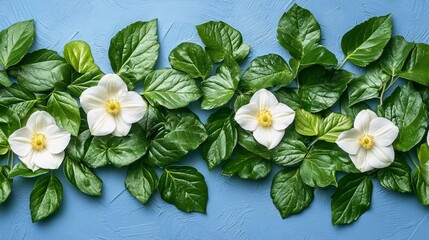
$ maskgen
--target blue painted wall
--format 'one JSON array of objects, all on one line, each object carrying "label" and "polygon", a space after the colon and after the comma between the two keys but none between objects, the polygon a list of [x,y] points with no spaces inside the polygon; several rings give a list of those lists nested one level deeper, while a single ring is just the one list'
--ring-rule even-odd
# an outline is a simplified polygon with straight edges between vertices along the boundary
[{"label": "blue painted wall", "polygon": [[[130,239],[344,239],[428,239],[429,229],[429,209],[421,206],[414,196],[395,193],[383,189],[375,182],[371,209],[351,226],[332,227],[330,221],[330,198],[334,188],[316,189],[313,205],[301,214],[282,220],[269,195],[272,177],[279,170],[275,168],[268,177],[261,181],[246,181],[222,176],[219,169],[208,171],[205,163],[198,152],[192,152],[180,164],[195,166],[205,176],[209,189],[208,215],[183,213],[162,201],[157,192],[144,207],[126,191],[123,184],[127,169],[104,168],[95,170],[104,181],[103,194],[101,198],[88,197],[80,193],[67,182],[60,171],[56,172],[64,184],[64,197],[60,211],[48,220],[32,224],[29,209],[29,197],[35,180],[17,178],[13,184],[13,192],[9,200],[0,207],[0,239],[118,239],[126,237]],[[288,54],[276,41],[276,27],[281,15],[296,2],[314,13],[322,28],[323,43],[342,60],[340,44],[341,36],[355,25],[372,16],[393,13],[394,34],[405,36],[406,40],[429,43],[429,0],[264,0],[79,0],[47,1],[35,0],[0,0],[0,30],[17,21],[34,18],[36,23],[36,43],[32,49],[49,48],[62,52],[64,44],[71,40],[83,39],[91,45],[96,62],[106,72],[111,72],[107,54],[110,39],[118,31],[134,21],[158,18],[161,49],[158,68],[168,67],[168,53],[178,44],[184,41],[200,42],[194,26],[210,20],[223,20],[240,30],[246,43],[250,44],[252,49],[249,59],[271,52],[277,53],[288,59]],[[198,110],[198,105],[194,103],[191,107],[205,121],[209,113]]]}]

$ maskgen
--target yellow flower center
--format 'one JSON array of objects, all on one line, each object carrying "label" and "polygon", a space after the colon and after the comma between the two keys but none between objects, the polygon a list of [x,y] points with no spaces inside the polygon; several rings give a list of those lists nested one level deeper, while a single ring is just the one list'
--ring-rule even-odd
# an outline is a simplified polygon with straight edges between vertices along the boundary
[{"label": "yellow flower center", "polygon": [[264,127],[268,127],[272,125],[272,115],[270,111],[266,109],[264,109],[258,113],[257,118],[259,125],[263,126]]},{"label": "yellow flower center", "polygon": [[369,150],[367,149],[371,149],[374,145],[374,137],[371,135],[365,135],[359,138],[359,143],[363,148]]},{"label": "yellow flower center", "polygon": [[120,102],[114,99],[110,99],[106,101],[105,108],[108,113],[113,115],[117,115],[121,110]]},{"label": "yellow flower center", "polygon": [[46,136],[43,134],[38,133],[34,133],[31,139],[31,145],[34,150],[36,150],[41,151],[39,150],[44,150],[46,145]]}]

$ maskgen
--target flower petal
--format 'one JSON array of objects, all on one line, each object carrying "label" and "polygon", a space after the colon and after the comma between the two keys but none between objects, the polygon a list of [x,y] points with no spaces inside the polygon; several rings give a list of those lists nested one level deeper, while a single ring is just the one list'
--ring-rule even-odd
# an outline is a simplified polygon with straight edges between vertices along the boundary
[{"label": "flower petal", "polygon": [[94,109],[90,111],[89,110],[87,117],[89,128],[90,131],[93,136],[103,136],[107,135],[111,133],[115,130],[115,122],[114,117],[106,112],[105,109]]},{"label": "flower petal", "polygon": [[376,144],[383,146],[388,146],[392,144],[398,136],[399,130],[391,121],[385,118],[379,117],[377,117],[370,122],[369,130],[369,134],[373,134]]},{"label": "flower petal", "polygon": [[394,160],[394,155],[395,155],[394,151],[393,146],[383,146],[373,145],[375,146],[371,149],[367,151],[367,163],[374,168],[378,168],[376,169],[388,167]]},{"label": "flower petal", "polygon": [[255,104],[250,103],[241,107],[240,107],[236,113],[234,118],[237,123],[244,129],[250,131],[255,131],[255,130],[258,126],[257,114],[259,113],[259,109],[257,105]]},{"label": "flower petal", "polygon": [[31,145],[31,140],[33,133],[28,127],[24,127],[22,128],[17,130],[10,135],[8,139],[9,144],[11,148],[14,153],[20,156],[25,156],[29,154],[32,148]]},{"label": "flower petal", "polygon": [[266,127],[258,126],[254,132],[253,131],[253,135],[256,141],[265,146],[270,150],[278,145],[282,139],[284,135],[285,131],[278,131],[271,127]]},{"label": "flower petal", "polygon": [[46,129],[46,127],[52,125],[56,125],[56,123],[53,117],[48,113],[44,111],[35,111],[29,118],[26,125],[33,133],[44,133]]},{"label": "flower petal", "polygon": [[273,93],[265,89],[260,89],[254,94],[250,100],[250,103],[256,104],[259,108],[259,111],[261,111],[265,109],[268,109],[274,106],[278,103],[278,101]]},{"label": "flower petal", "polygon": [[105,108],[106,101],[109,99],[109,96],[106,89],[100,86],[95,86],[87,89],[83,92],[82,93],[80,97],[80,103],[82,107],[86,113],[94,109],[101,108]]},{"label": "flower petal", "polygon": [[350,154],[349,156],[356,168],[361,172],[365,172],[369,171],[373,169],[373,167],[368,164],[367,159],[367,150],[363,149],[365,148],[360,148],[356,155],[354,155]]},{"label": "flower petal", "polygon": [[131,128],[132,124],[130,124],[125,121],[124,120],[121,115],[118,115],[114,117],[115,123],[115,129],[112,134],[113,135],[118,137],[127,136]]},{"label": "flower petal", "polygon": [[35,165],[40,168],[45,169],[58,169],[64,159],[65,154],[66,153],[62,152],[58,154],[53,154],[49,153],[46,149],[41,151],[34,151],[33,158]]},{"label": "flower petal", "polygon": [[359,139],[362,135],[362,133],[358,130],[354,128],[349,130],[348,130],[341,133],[337,139],[336,142],[337,145],[346,152],[353,155],[357,154],[360,148]]},{"label": "flower petal", "polygon": [[114,74],[105,74],[100,80],[97,86],[103,87],[107,92],[108,96],[111,98],[117,98],[124,93],[128,91],[127,85],[125,83],[118,75]]},{"label": "flower petal", "polygon": [[295,113],[291,108],[286,105],[282,103],[279,103],[273,107],[269,108],[269,110],[271,113],[273,118],[272,125],[273,128],[280,131],[285,129],[293,122],[295,117]]},{"label": "flower petal", "polygon": [[52,154],[57,154],[64,151],[70,141],[70,133],[61,129],[57,126],[56,125],[52,125],[47,127],[45,135],[46,137],[46,149]]},{"label": "flower petal", "polygon": [[21,161],[26,167],[34,172],[41,168],[34,163],[34,161],[33,156],[35,151],[31,150],[26,156],[18,156]]},{"label": "flower petal", "polygon": [[121,105],[121,113],[122,119],[126,122],[130,124],[137,122],[141,119],[142,119],[147,108],[147,104],[143,99],[138,93],[133,91],[129,91],[122,96],[118,99]]},{"label": "flower petal", "polygon": [[377,118],[377,115],[372,111],[367,109],[359,112],[356,117],[354,123],[354,128],[355,128],[364,134],[367,134],[369,130],[369,125],[372,119]]}]

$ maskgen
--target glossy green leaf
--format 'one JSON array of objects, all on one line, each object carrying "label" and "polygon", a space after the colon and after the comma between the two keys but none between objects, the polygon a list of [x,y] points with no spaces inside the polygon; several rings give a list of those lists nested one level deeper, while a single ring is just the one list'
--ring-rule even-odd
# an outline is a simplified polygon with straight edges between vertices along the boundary
[{"label": "glossy green leaf", "polygon": [[29,169],[21,162],[19,162],[12,168],[8,176],[10,177],[8,178],[13,178],[18,176],[26,178],[32,178],[38,176],[43,175],[49,172],[49,170],[45,169],[39,169],[34,172],[30,169]]},{"label": "glossy green leaf", "polygon": [[239,108],[249,103],[251,98],[253,94],[252,92],[246,92],[248,93],[244,93],[237,96],[235,101],[234,104],[234,111],[237,112]]},{"label": "glossy green leaf", "polygon": [[298,89],[286,88],[281,88],[274,92],[273,92],[276,97],[278,100],[278,101],[287,105],[292,109],[295,111],[300,108],[302,108],[298,93],[299,90]]},{"label": "glossy green leaf", "polygon": [[156,172],[154,167],[145,165],[141,160],[130,165],[125,182],[125,186],[130,193],[139,201],[144,204],[148,203],[147,202],[154,192],[158,184],[158,176]]},{"label": "glossy green leaf", "polygon": [[422,144],[421,144],[419,148],[418,149],[417,154],[420,165],[420,169],[421,175],[426,184],[429,184],[429,147],[426,142]]},{"label": "glossy green leaf", "polygon": [[295,130],[300,134],[306,136],[315,136],[319,135],[319,130],[322,123],[322,120],[319,114],[313,114],[304,110],[305,109],[297,109],[295,113]]},{"label": "glossy green leaf", "polygon": [[42,177],[37,180],[31,193],[30,198],[30,208],[32,220],[34,222],[38,221],[47,217],[51,215],[59,209],[62,199],[63,192],[63,188],[61,183],[58,178],[53,175],[48,175]]},{"label": "glossy green leaf", "polygon": [[402,69],[408,56],[413,49],[416,44],[408,42],[401,36],[393,36],[385,48],[383,53],[378,62],[383,71],[391,76],[396,76]]},{"label": "glossy green leaf", "polygon": [[29,21],[18,22],[5,29],[0,32],[0,64],[3,68],[7,68],[18,63],[24,56],[28,51],[33,43],[35,37],[34,24],[34,20],[27,20]]},{"label": "glossy green leaf", "polygon": [[146,134],[147,137],[157,132],[164,124],[165,120],[161,113],[154,107],[149,105],[144,114],[143,118],[138,122],[141,127]]},{"label": "glossy green leaf", "polygon": [[305,54],[308,49],[319,42],[321,38],[321,34],[320,27],[318,23],[311,12],[303,8],[296,4],[295,4],[285,13],[284,13],[279,22],[277,32],[277,38],[280,44],[296,59],[301,60]]},{"label": "glossy green leaf", "polygon": [[395,160],[389,167],[377,170],[377,177],[381,185],[387,189],[398,192],[403,193],[408,192],[412,192],[411,183],[411,169],[403,158],[396,156]]},{"label": "glossy green leaf", "polygon": [[423,176],[420,170],[420,168],[416,168],[413,173],[412,176],[412,181],[413,189],[419,201],[422,205],[429,206],[429,185],[424,181]]},{"label": "glossy green leaf", "polygon": [[72,41],[68,43],[64,46],[64,52],[63,50],[65,60],[79,73],[84,73],[94,68],[99,68],[95,65],[94,60],[90,47],[85,41],[77,40],[76,41]]},{"label": "glossy green leaf", "polygon": [[72,98],[68,93],[58,91],[54,91],[51,95],[48,101],[47,107],[47,111],[53,116],[55,120],[57,125],[61,128],[69,132],[74,136],[77,136],[79,132],[81,118],[80,116],[79,107],[77,101]]},{"label": "glossy green leaf", "polygon": [[111,40],[108,53],[112,69],[116,73],[125,81],[130,89],[133,89],[137,81],[141,80],[154,70],[157,59],[158,58],[159,46],[157,31],[157,20],[153,20],[146,22],[139,21],[129,25],[117,33]]},{"label": "glossy green leaf", "polygon": [[236,61],[230,57],[227,56],[217,70],[216,75],[212,76],[205,80],[201,82],[200,87],[203,95],[201,103],[201,109],[207,110],[222,106],[231,100],[238,86],[240,74],[241,73],[240,68]]},{"label": "glossy green leaf", "polygon": [[323,118],[323,119],[320,125],[319,123],[318,137],[321,141],[322,140],[333,143],[337,140],[338,136],[344,131],[351,129],[353,125],[353,120],[349,117],[347,115],[336,113],[330,113],[327,117]]},{"label": "glossy green leaf", "polygon": [[256,58],[251,62],[249,67],[244,73],[240,82],[240,86],[245,89],[250,90],[258,90],[264,88],[277,87],[281,87],[286,86],[293,80],[294,76],[289,66],[285,60],[280,56],[276,54],[267,54],[269,55],[260,56]]},{"label": "glossy green leaf", "polygon": [[310,205],[314,197],[314,189],[306,185],[302,180],[298,169],[286,169],[277,173],[274,177],[271,188],[271,192],[270,194],[274,204],[281,214],[282,218],[285,218],[291,215],[299,213]]},{"label": "glossy green leaf", "polygon": [[148,75],[145,81],[145,88],[143,94],[150,104],[156,106],[160,105],[170,109],[174,109],[184,107],[190,103],[195,101],[201,97],[201,91],[196,85],[194,79],[183,73],[173,69],[166,69],[156,70]]},{"label": "glossy green leaf", "polygon": [[328,108],[335,104],[347,87],[347,84],[353,79],[354,75],[351,73],[344,70],[340,70],[326,69],[319,65],[314,65],[316,66],[309,67],[301,71],[299,78],[300,88],[298,93],[300,101],[304,109],[311,112],[319,112]]},{"label": "glossy green leaf", "polygon": [[358,66],[364,67],[378,59],[383,52],[383,49],[391,38],[392,30],[392,18],[390,14],[389,15],[378,17],[373,17],[362,23],[356,26],[344,35],[341,41],[341,47],[345,56],[345,59]]},{"label": "glossy green leaf", "polygon": [[313,46],[309,48],[303,57],[300,62],[300,69],[302,69],[310,66],[313,65],[334,66],[338,64],[338,60],[337,60],[336,56],[325,47],[321,45],[313,45]]},{"label": "glossy green leaf", "polygon": [[18,115],[19,118],[21,119],[27,116],[27,115],[34,106],[36,104],[37,100],[36,96],[30,91],[26,90],[17,84],[13,84],[8,88],[0,90],[0,104],[7,106]]},{"label": "glossy green leaf", "polygon": [[183,72],[187,73],[190,77],[195,78],[200,78],[205,79],[210,72],[213,68],[213,63],[209,55],[205,51],[202,47],[197,44],[188,42],[185,42],[180,44],[175,48],[171,51],[168,59],[172,67]]},{"label": "glossy green leaf", "polygon": [[392,94],[384,100],[383,105],[378,107],[379,115],[391,120],[399,129],[399,134],[393,145],[396,150],[404,152],[408,151],[418,144],[425,134],[427,125],[427,111],[420,95],[413,87],[410,82],[409,84],[396,88]]},{"label": "glossy green leaf", "polygon": [[6,107],[2,105],[0,105],[0,113],[1,111],[0,118],[0,155],[4,155],[5,154],[9,151],[10,147],[9,148],[8,138],[12,133],[20,128],[20,121],[18,117],[13,111]]},{"label": "glossy green leaf", "polygon": [[202,148],[202,154],[208,165],[209,169],[212,169],[218,165],[222,161],[227,159],[231,156],[234,149],[236,145],[238,140],[238,136],[237,131],[231,110],[224,108],[212,114],[207,120],[205,126],[207,130],[208,136],[207,140],[203,143]]},{"label": "glossy green leaf", "polygon": [[67,88],[72,96],[76,97],[80,97],[83,91],[90,87],[96,86],[101,78],[105,75],[104,74],[98,67],[95,67],[82,74],[77,74],[76,78],[72,79],[71,83],[67,86]]},{"label": "glossy green leaf", "polygon": [[341,96],[340,105],[341,113],[344,114],[345,114],[354,119],[361,110],[367,109],[371,109],[371,108],[367,103],[361,102],[357,103],[352,106],[349,106],[349,103],[348,96],[345,94],[344,93],[342,98]]},{"label": "glossy green leaf", "polygon": [[340,179],[338,183],[338,187],[334,193],[332,197],[331,207],[332,213],[332,224],[335,225],[344,224],[348,224],[356,220],[365,212],[369,209],[370,205],[373,185],[370,177],[365,175],[359,174],[348,174]]},{"label": "glossy green leaf", "polygon": [[180,210],[187,212],[198,212],[205,213],[208,199],[208,189],[203,175],[194,168],[185,166],[173,166],[164,168],[164,170],[159,182],[158,188],[162,199],[174,205]]},{"label": "glossy green leaf", "polygon": [[84,164],[71,158],[66,157],[64,161],[64,174],[69,182],[82,192],[82,193],[93,196],[101,196],[102,187],[103,183],[101,179],[89,168]]},{"label": "glossy green leaf", "polygon": [[236,153],[236,157],[225,163],[222,167],[222,173],[228,177],[235,176],[244,179],[259,179],[263,178],[267,176],[271,170],[271,162],[259,156],[240,148]]},{"label": "glossy green leaf", "polygon": [[9,177],[5,175],[4,169],[5,168],[0,166],[0,205],[7,200],[12,190],[12,186],[11,181],[7,178]]},{"label": "glossy green leaf", "polygon": [[0,70],[0,85],[4,86],[5,87],[9,87],[13,84],[12,83],[9,78],[7,74],[6,70]]},{"label": "glossy green leaf", "polygon": [[427,67],[429,64],[429,45],[422,43],[417,43],[412,51],[405,64],[402,70],[399,74],[400,77],[422,84],[429,87],[429,70]]},{"label": "glossy green leaf", "polygon": [[72,136],[70,142],[67,147],[65,151],[66,151],[66,155],[74,159],[74,160],[81,161],[83,158],[87,150],[92,139],[92,138],[91,134],[89,130],[86,130],[82,132],[77,136],[78,137]]},{"label": "glossy green leaf", "polygon": [[270,154],[270,159],[274,161],[277,164],[283,166],[292,166],[302,161],[307,153],[307,148],[305,144],[301,141],[292,137],[290,133],[293,130],[289,128],[286,131],[286,135],[279,144],[274,149],[269,150]]},{"label": "glossy green leaf", "polygon": [[266,159],[270,159],[271,157],[271,153],[267,148],[256,141],[251,133],[245,130],[240,127],[237,128],[238,132],[238,144],[247,150]]}]

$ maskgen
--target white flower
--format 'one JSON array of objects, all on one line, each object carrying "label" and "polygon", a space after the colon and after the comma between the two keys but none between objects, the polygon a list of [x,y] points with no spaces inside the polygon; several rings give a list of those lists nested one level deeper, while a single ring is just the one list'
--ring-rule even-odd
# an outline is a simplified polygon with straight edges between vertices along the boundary
[{"label": "white flower", "polygon": [[252,97],[249,104],[243,106],[236,111],[235,119],[243,129],[253,132],[254,138],[261,144],[265,146],[269,149],[276,147],[284,136],[285,130],[293,121],[295,116],[295,112],[285,104],[279,103],[273,93],[265,89],[260,89]]},{"label": "white flower", "polygon": [[394,160],[394,150],[392,144],[397,137],[400,130],[389,120],[385,118],[379,117],[371,110],[362,110],[356,117],[353,128],[340,134],[336,142],[345,152],[349,153],[349,155],[356,168],[362,172],[371,171],[369,170],[388,167]]},{"label": "white flower", "polygon": [[115,136],[126,136],[129,132],[132,124],[139,121],[143,116],[147,108],[147,104],[146,103],[139,94],[133,91],[128,91],[127,87],[123,80],[118,75],[112,74],[107,74],[102,77],[97,86],[91,87],[85,90],[80,97],[80,102],[82,107],[87,114],[89,129],[92,135],[97,136],[104,136],[112,133]]},{"label": "white flower", "polygon": [[70,140],[70,134],[57,126],[53,117],[48,113],[44,111],[37,111],[30,116],[25,127],[19,129],[10,135],[8,141],[11,148],[14,153],[17,154],[26,167],[32,170],[33,172],[39,169],[57,169],[61,164],[64,158],[64,151]]}]

